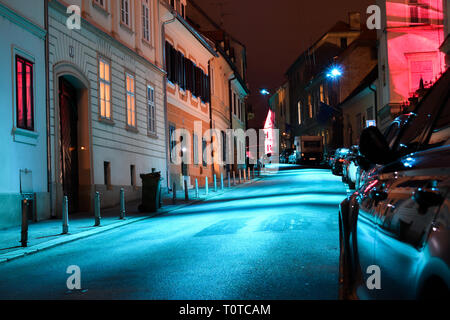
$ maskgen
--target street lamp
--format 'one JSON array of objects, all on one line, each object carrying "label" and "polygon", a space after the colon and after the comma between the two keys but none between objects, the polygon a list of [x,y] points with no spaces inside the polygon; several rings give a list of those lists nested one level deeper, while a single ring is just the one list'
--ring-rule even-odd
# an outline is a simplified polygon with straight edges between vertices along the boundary
[{"label": "street lamp", "polygon": [[260,92],[261,95],[265,96],[266,95],[270,95],[270,92],[266,89],[261,89]]},{"label": "street lamp", "polygon": [[332,66],[328,71],[326,75],[329,78],[335,79],[339,78],[343,75],[343,71],[341,67],[339,66]]}]

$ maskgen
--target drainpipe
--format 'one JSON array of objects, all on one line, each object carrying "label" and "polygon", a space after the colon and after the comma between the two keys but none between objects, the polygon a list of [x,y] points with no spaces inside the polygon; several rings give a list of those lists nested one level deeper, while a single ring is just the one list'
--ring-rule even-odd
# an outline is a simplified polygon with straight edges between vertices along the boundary
[{"label": "drainpipe", "polygon": [[165,26],[175,21],[177,16],[172,12],[173,18],[169,20],[162,22],[161,33],[162,37],[161,41],[163,54],[162,55],[163,63],[163,67],[166,72],[163,78],[163,86],[164,102],[164,106],[165,128],[167,129],[165,133],[166,135],[166,165],[167,185],[168,191],[170,188],[170,177],[169,166],[170,156],[169,152],[170,142],[169,143],[170,136],[169,131],[167,98],[167,64],[166,57],[165,34]]},{"label": "drainpipe", "polygon": [[[229,110],[230,118],[230,129],[233,130],[233,117],[232,119],[233,111],[233,98],[231,82],[235,80],[237,78],[235,74],[233,77],[234,78],[229,79],[228,83],[229,85],[229,106],[230,112]],[[232,154],[233,160],[233,166],[232,164],[233,171],[236,169],[234,165],[234,148],[235,150],[236,146],[234,146],[234,136],[231,136],[230,139],[231,141],[229,142],[232,142],[233,148],[230,152]]]},{"label": "drainpipe", "polygon": [[52,187],[51,176],[51,151],[50,144],[51,146],[50,125],[50,101],[49,78],[49,21],[48,4],[48,0],[44,1],[45,28],[46,32],[45,43],[45,67],[46,101],[46,136],[47,140],[46,144],[47,152],[47,192],[49,193],[50,209],[50,214],[51,218],[54,218],[53,201]]},{"label": "drainpipe", "polygon": [[[211,60],[209,60],[208,63],[209,86],[208,90],[208,94],[210,98],[209,105],[210,129],[212,134],[213,127],[212,110],[212,93],[211,88],[212,84],[211,75]],[[214,176],[215,170],[214,151],[213,150],[212,163],[212,172]],[[213,137],[213,133],[211,136],[211,142],[212,148],[210,149],[214,150]]]},{"label": "drainpipe", "polygon": [[375,119],[377,127],[378,127],[378,104],[377,91],[376,86],[374,90],[372,87],[372,83],[371,85],[370,83],[369,88],[374,94],[374,100],[375,104],[374,109],[375,107]]}]

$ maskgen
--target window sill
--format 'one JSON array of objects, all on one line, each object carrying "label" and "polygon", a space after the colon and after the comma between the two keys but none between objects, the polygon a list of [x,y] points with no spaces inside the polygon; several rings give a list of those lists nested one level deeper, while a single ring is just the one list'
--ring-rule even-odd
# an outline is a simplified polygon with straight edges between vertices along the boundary
[{"label": "window sill", "polygon": [[104,123],[104,124],[114,126],[115,124],[115,122],[111,119],[110,119],[99,117],[99,122]]},{"label": "window sill", "polygon": [[133,35],[134,33],[134,32],[131,28],[131,27],[122,22],[120,22],[120,27],[130,34]]},{"label": "window sill", "polygon": [[13,127],[12,133],[15,142],[27,144],[36,146],[38,142],[39,134],[36,132],[27,130],[15,127],[14,129]]},{"label": "window sill", "polygon": [[137,133],[135,134],[139,133],[138,129],[135,127],[131,127],[133,126],[126,125],[126,130],[133,133]]},{"label": "window sill", "polygon": [[93,2],[93,8],[94,8],[100,12],[106,17],[108,17],[110,14],[107,9],[106,7],[103,7],[94,1]]},{"label": "window sill", "polygon": [[144,38],[142,39],[142,43],[151,49],[155,49],[154,48],[151,42],[151,38],[150,40],[148,40]]},{"label": "window sill", "polygon": [[158,135],[156,133],[152,132],[148,132],[147,135],[148,137],[154,139],[158,139]]}]

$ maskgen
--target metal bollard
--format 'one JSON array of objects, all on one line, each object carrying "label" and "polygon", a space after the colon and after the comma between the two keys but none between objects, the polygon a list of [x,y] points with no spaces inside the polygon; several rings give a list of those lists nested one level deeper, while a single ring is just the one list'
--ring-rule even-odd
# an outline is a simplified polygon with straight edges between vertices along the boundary
[{"label": "metal bollard", "polygon": [[228,188],[231,188],[231,174],[228,170],[228,176],[227,174],[228,178]]},{"label": "metal bollard", "polygon": [[100,203],[100,193],[98,192],[96,192],[95,197],[94,209],[95,211],[95,226],[100,226],[101,224],[101,220]]},{"label": "metal bollard", "polygon": [[248,175],[248,180],[249,180],[253,179],[251,177],[251,171],[249,167],[248,169],[247,172],[248,170],[248,174],[247,177]]},{"label": "metal bollard", "polygon": [[242,170],[239,170],[239,184],[243,183],[242,182]]},{"label": "metal bollard", "polygon": [[184,180],[184,185],[185,197],[185,201],[189,201],[189,191],[188,189],[187,180]]},{"label": "metal bollard", "polygon": [[195,193],[197,200],[199,197],[199,191],[198,180],[196,177],[195,182]]},{"label": "metal bollard", "polygon": [[66,196],[64,196],[63,200],[62,219],[62,234],[68,234],[69,230],[68,215],[68,197]]},{"label": "metal bollard", "polygon": [[215,173],[213,179],[214,177],[214,192],[217,192],[217,177]]},{"label": "metal bollard", "polygon": [[23,247],[27,247],[28,237],[28,210],[24,207],[28,207],[28,201],[29,200],[25,199],[23,200],[22,201],[22,216],[21,235],[21,246]]},{"label": "metal bollard", "polygon": [[125,192],[123,188],[121,188],[120,191],[120,218],[121,220],[125,219],[126,212],[125,205]]},{"label": "metal bollard", "polygon": [[208,177],[205,177],[205,191],[206,195],[208,195],[209,189],[208,181]]},{"label": "metal bollard", "polygon": [[255,173],[255,168],[253,166],[252,170],[253,178],[254,180],[256,178]]},{"label": "metal bollard", "polygon": [[173,204],[176,204],[176,191],[177,193],[176,188],[176,184],[177,183],[173,182],[173,186],[172,190],[173,194],[173,198],[172,200]]},{"label": "metal bollard", "polygon": [[244,182],[248,180],[247,177],[246,171],[247,170],[243,169],[243,178]]},{"label": "metal bollard", "polygon": [[221,173],[221,189],[223,192],[224,188],[224,180],[223,173]]},{"label": "metal bollard", "polygon": [[233,184],[235,187],[236,183],[236,173],[237,172],[233,171]]}]

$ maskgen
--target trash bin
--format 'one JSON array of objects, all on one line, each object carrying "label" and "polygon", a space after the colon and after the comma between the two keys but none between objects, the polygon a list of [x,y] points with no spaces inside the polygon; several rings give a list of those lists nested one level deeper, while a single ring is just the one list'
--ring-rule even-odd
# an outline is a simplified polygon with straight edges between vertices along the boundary
[{"label": "trash bin", "polygon": [[142,204],[138,208],[140,212],[156,212],[161,206],[161,172],[155,172],[153,173],[140,175],[142,182]]}]

